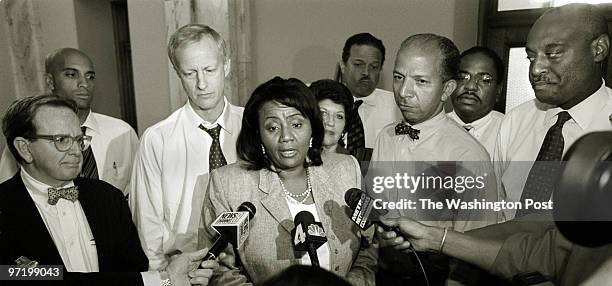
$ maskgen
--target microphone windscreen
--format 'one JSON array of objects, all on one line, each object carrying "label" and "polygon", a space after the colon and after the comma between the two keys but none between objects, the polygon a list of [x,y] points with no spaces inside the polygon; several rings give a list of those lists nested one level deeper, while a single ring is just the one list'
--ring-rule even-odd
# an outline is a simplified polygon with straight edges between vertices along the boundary
[{"label": "microphone windscreen", "polygon": [[347,204],[351,209],[355,209],[358,203],[361,198],[361,195],[362,191],[356,188],[352,188],[348,190],[347,190],[345,194],[345,201]]},{"label": "microphone windscreen", "polygon": [[247,201],[248,202],[243,202],[238,208],[237,210],[240,211],[245,211],[249,213],[249,220],[253,219],[254,216],[256,212],[256,208],[252,203]]},{"label": "microphone windscreen", "polygon": [[310,224],[315,222],[314,217],[310,212],[306,211],[301,211],[295,216],[294,221],[294,223],[297,225],[301,223],[306,224]]}]

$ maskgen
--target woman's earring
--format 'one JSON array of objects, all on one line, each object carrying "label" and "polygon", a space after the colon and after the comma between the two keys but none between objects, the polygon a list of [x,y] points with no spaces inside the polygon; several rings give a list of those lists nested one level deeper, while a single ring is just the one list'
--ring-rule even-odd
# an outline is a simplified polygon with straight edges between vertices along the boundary
[{"label": "woman's earring", "polygon": [[263,154],[265,157],[266,153],[265,148],[263,144],[261,144],[262,155]]},{"label": "woman's earring", "polygon": [[313,138],[312,137],[310,138],[309,147],[312,148],[313,144],[312,145]]}]

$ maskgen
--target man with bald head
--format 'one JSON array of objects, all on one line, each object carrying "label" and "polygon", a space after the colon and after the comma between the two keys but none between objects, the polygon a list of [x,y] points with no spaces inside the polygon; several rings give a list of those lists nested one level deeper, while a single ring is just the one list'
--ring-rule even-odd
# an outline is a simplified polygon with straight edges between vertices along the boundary
[{"label": "man with bald head", "polygon": [[[80,176],[95,179],[99,179],[107,182],[126,193],[132,166],[132,161],[138,146],[138,138],[132,127],[122,120],[98,113],[93,112],[91,107],[96,85],[96,74],[93,63],[85,53],[77,49],[71,48],[61,48],[48,54],[45,61],[45,82],[52,95],[62,98],[71,99],[77,102],[79,120],[83,133],[92,137],[91,146],[83,151],[84,161]],[[18,169],[15,161],[6,148],[0,161],[0,182],[14,176]]]},{"label": "man with bald head", "polygon": [[[612,125],[609,118],[612,112],[612,90],[606,87],[603,78],[603,67],[606,63],[610,43],[606,20],[591,4],[572,4],[549,10],[536,21],[529,33],[526,46],[527,55],[530,62],[529,78],[537,98],[525,103],[508,112],[501,125],[494,155],[497,173],[502,185],[500,196],[507,201],[524,201],[528,199],[539,201],[550,201],[555,174],[548,164],[537,163],[532,166],[525,166],[525,161],[559,161],[573,142],[585,133],[612,129]],[[507,209],[505,214],[507,220],[529,214],[528,210],[519,210]],[[542,177],[550,179],[542,181]]]}]

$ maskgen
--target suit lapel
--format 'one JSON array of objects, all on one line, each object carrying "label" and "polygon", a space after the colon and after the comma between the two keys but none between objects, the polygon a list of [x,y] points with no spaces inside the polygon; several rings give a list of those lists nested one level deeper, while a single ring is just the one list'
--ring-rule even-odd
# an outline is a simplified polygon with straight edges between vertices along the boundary
[{"label": "suit lapel", "polygon": [[11,193],[7,197],[8,201],[7,208],[8,212],[14,215],[12,221],[15,231],[6,235],[15,235],[15,241],[18,242],[16,253],[18,255],[22,255],[32,260],[38,261],[41,264],[63,264],[61,257],[33,200],[29,195],[21,178],[20,173],[12,178],[11,185],[5,190]]},{"label": "suit lapel", "polygon": [[264,197],[260,201],[264,207],[270,214],[289,234],[294,227],[293,219],[287,205],[285,196],[278,181],[278,175],[266,169],[263,169],[259,171],[260,178],[259,179],[259,190],[264,193]]},{"label": "suit lapel", "polygon": [[79,186],[79,200],[92,234],[94,238],[96,246],[96,250],[98,255],[98,263],[100,271],[103,271],[104,267],[103,262],[103,258],[106,254],[102,251],[105,245],[105,233],[101,231],[100,214],[101,210],[104,206],[97,204],[95,194],[96,190],[92,190],[92,185],[85,182],[85,180],[79,177],[74,180],[75,185]]}]

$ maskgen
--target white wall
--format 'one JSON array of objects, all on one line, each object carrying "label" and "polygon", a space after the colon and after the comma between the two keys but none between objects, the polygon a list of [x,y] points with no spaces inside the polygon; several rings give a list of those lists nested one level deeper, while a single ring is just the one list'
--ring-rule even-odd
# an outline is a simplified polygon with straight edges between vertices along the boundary
[{"label": "white wall", "polygon": [[380,86],[391,91],[391,83],[393,64],[397,50],[402,40],[412,34],[430,32],[446,36],[454,40],[461,51],[477,43],[478,0],[462,0],[458,1],[440,0],[259,0],[251,2],[253,39],[254,81],[250,91],[257,85],[277,75],[285,77],[296,77],[306,82],[310,82],[321,78],[333,78],[337,63],[340,59],[343,45],[346,39],[353,34],[361,32],[369,32],[382,40],[387,50],[383,73]]}]

